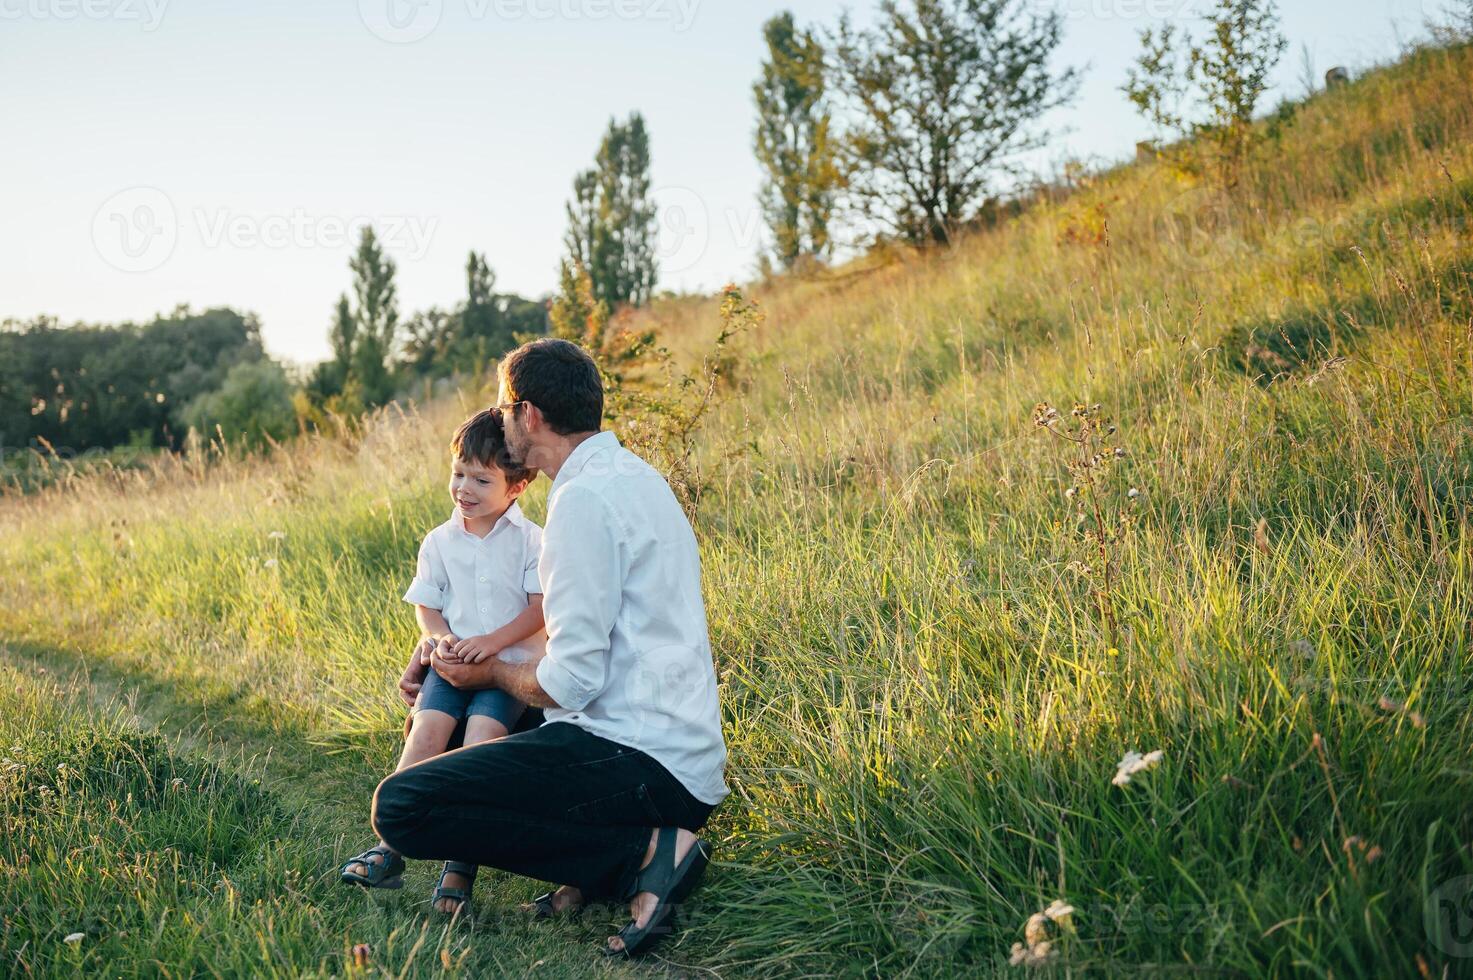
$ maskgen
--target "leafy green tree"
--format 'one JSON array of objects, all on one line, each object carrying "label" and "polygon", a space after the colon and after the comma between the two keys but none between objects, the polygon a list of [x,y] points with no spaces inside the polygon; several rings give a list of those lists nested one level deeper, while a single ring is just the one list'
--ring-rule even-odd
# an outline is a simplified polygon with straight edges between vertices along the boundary
[{"label": "leafy green tree", "polygon": [[6,408],[0,419],[0,442],[14,449],[44,440],[60,452],[138,444],[179,447],[185,428],[180,415],[184,406],[201,394],[218,388],[233,365],[265,359],[256,318],[227,309],[212,309],[197,313],[181,307],[146,324],[60,326],[54,319],[42,318],[29,323],[8,322],[0,332],[0,403]]},{"label": "leafy green tree", "polygon": [[594,168],[575,177],[573,198],[566,207],[569,225],[565,240],[571,261],[590,275],[596,297],[614,311],[624,305],[640,306],[647,302],[657,281],[655,253],[657,242],[656,208],[651,196],[650,147],[643,117],[635,112],[624,125],[612,120],[597,155]]},{"label": "leafy green tree", "polygon": [[[1141,50],[1122,90],[1145,118],[1169,138],[1197,138],[1209,152],[1207,163],[1226,187],[1237,185],[1243,164],[1262,134],[1253,125],[1255,112],[1269,86],[1269,76],[1288,46],[1279,28],[1276,0],[1218,0],[1206,18],[1207,32],[1204,41],[1194,41],[1186,31],[1171,25],[1141,33]],[[1165,154],[1185,169],[1197,168],[1192,145],[1180,145]],[[1192,122],[1186,113],[1193,102],[1205,111],[1207,118]]]},{"label": "leafy green tree", "polygon": [[1074,69],[1055,72],[1049,64],[1062,37],[1062,14],[1042,13],[1028,0],[882,0],[875,28],[857,31],[845,13],[830,45],[834,52],[833,82],[853,120],[839,144],[850,208],[911,243],[947,243],[979,210],[1018,153],[1042,146],[1043,135],[1035,123],[1039,116],[1071,99],[1078,86]]},{"label": "leafy green tree", "polygon": [[394,351],[399,316],[394,278],[396,266],[380,247],[371,227],[364,227],[358,249],[350,263],[354,278],[353,288],[355,304],[352,314],[355,330],[349,378],[359,384],[365,404],[378,405],[387,402],[393,394],[393,384],[389,369],[389,360]]},{"label": "leafy green tree", "polygon": [[241,440],[252,446],[260,446],[269,438],[277,441],[290,435],[296,425],[292,386],[283,368],[269,359],[239,363],[232,367],[218,390],[201,395],[189,402],[182,412],[183,420],[207,439],[214,438],[218,430],[229,441]]},{"label": "leafy green tree", "polygon": [[802,256],[824,258],[831,250],[830,228],[839,176],[830,138],[831,114],[825,100],[824,48],[811,31],[799,31],[789,11],[769,19],[763,29],[768,52],[760,79],[753,87],[758,118],[754,140],[755,155],[767,174],[760,194],[764,215],[773,236],[773,252],[784,269],[792,269]]},{"label": "leafy green tree", "polygon": [[559,291],[549,306],[549,331],[551,335],[580,344],[591,353],[603,373],[610,390],[618,389],[640,371],[656,353],[654,330],[632,330],[627,325],[628,307],[611,315],[608,305],[596,295],[594,283],[588,272],[572,260],[564,260],[561,266]]}]

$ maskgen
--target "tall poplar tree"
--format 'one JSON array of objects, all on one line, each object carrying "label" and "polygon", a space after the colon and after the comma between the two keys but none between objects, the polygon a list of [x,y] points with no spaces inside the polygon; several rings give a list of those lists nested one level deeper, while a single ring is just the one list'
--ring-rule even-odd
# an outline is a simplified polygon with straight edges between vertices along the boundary
[{"label": "tall poplar tree", "polygon": [[804,254],[821,259],[831,251],[830,227],[839,175],[830,138],[831,115],[825,96],[824,48],[812,32],[798,29],[790,12],[782,12],[763,25],[768,54],[753,90],[757,112],[754,151],[766,174],[760,197],[763,213],[772,235],[772,251],[784,269],[791,269]]},{"label": "tall poplar tree", "polygon": [[565,241],[573,264],[586,272],[592,282],[595,297],[613,311],[622,306],[640,306],[647,302],[657,281],[656,252],[657,239],[656,208],[651,196],[649,139],[642,116],[635,112],[624,125],[612,120],[595,159],[595,166],[574,179],[574,197],[567,205],[569,227]]}]

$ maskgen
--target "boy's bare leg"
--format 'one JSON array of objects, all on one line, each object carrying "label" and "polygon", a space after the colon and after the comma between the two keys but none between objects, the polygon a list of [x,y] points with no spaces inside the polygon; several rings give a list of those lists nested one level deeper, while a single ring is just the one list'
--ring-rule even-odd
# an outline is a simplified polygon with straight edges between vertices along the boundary
[{"label": "boy's bare leg", "polygon": [[[411,729],[395,771],[404,769],[444,753],[457,724],[457,719],[449,714],[437,711],[416,711],[413,716]],[[344,869],[357,874],[367,875],[371,870],[361,862],[354,862]],[[378,846],[391,850],[381,839]]]},{"label": "boy's bare leg", "polygon": [[[464,745],[468,746],[504,738],[509,734],[508,730],[501,722],[483,715],[470,715],[467,719]],[[453,889],[465,889],[471,884],[464,876],[456,873],[451,873],[444,876],[444,886]],[[437,909],[446,914],[454,914],[458,902],[451,899],[445,899],[437,904]],[[406,744],[406,755],[409,748]]]},{"label": "boy's bare leg", "polygon": [[[438,711],[415,711],[411,728],[396,770],[402,770],[444,753],[458,721],[454,716]],[[471,743],[468,736],[465,742]]]}]

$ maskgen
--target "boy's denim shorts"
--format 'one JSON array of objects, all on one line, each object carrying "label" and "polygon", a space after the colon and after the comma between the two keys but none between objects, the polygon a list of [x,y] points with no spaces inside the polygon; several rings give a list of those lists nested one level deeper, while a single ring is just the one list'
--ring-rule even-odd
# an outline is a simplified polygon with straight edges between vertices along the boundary
[{"label": "boy's denim shorts", "polygon": [[482,715],[500,722],[509,731],[513,730],[526,708],[525,704],[504,691],[497,689],[463,691],[456,688],[431,668],[427,674],[415,705],[414,711],[432,710],[438,711],[459,719],[475,715]]}]

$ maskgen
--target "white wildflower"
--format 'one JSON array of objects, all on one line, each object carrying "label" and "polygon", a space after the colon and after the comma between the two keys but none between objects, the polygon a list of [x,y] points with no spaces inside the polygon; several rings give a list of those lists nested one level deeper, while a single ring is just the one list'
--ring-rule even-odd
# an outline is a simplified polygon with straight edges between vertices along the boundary
[{"label": "white wildflower", "polygon": [[1066,927],[1072,926],[1072,915],[1075,910],[1073,906],[1067,904],[1061,900],[1055,900],[1042,914],[1049,919]]},{"label": "white wildflower", "polygon": [[265,568],[270,569],[278,568],[279,563],[276,558],[269,558],[263,563]]},{"label": "white wildflower", "polygon": [[286,539],[287,534],[283,531],[278,530],[272,531],[268,534],[268,539],[277,541]]},{"label": "white wildflower", "polygon": [[75,932],[64,937],[63,942],[67,944],[75,945],[80,943],[85,938],[85,934],[81,932]]},{"label": "white wildflower", "polygon": [[185,783],[184,779],[176,777],[171,780],[171,787],[175,789],[179,789],[183,787]]},{"label": "white wildflower", "polygon": [[1143,755],[1134,751],[1127,752],[1117,767],[1117,772],[1112,780],[1113,785],[1122,786],[1128,785],[1136,774],[1155,768],[1164,759],[1164,753],[1160,750],[1156,750]]},{"label": "white wildflower", "polygon": [[1134,500],[1141,496],[1141,492],[1138,488],[1132,487],[1129,490],[1127,495],[1129,499]]},{"label": "white wildflower", "polygon": [[1036,967],[1046,965],[1056,957],[1056,952],[1049,941],[1045,941],[1032,946],[1026,946],[1021,943],[1015,943],[1011,951],[1010,964],[1016,966]]}]

